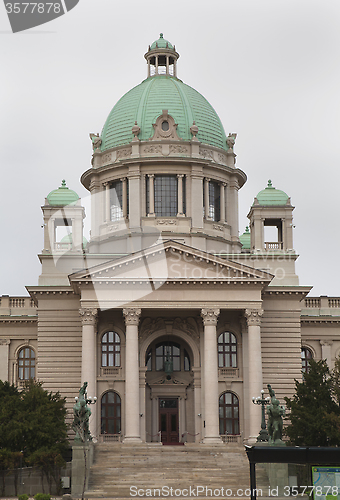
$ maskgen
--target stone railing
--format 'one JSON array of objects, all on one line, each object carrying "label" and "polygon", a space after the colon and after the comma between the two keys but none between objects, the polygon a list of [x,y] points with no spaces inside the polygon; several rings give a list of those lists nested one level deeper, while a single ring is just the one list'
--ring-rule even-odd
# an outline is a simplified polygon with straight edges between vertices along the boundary
[{"label": "stone railing", "polygon": [[283,243],[281,242],[265,242],[265,249],[268,250],[282,250],[283,248]]},{"label": "stone railing", "polygon": [[218,371],[219,377],[228,378],[238,378],[239,376],[239,370],[238,368],[228,367],[226,368],[219,368]]},{"label": "stone railing", "polygon": [[232,443],[241,445],[242,443],[242,436],[240,435],[233,435],[227,434],[225,435],[221,435],[222,441],[227,444],[231,444]]},{"label": "stone railing", "polygon": [[305,298],[305,308],[340,308],[340,297],[332,297],[322,296],[320,297],[309,297]]},{"label": "stone railing", "polygon": [[118,434],[100,434],[98,437],[98,442],[104,443],[113,442],[121,442],[122,440],[122,436],[119,432]]},{"label": "stone railing", "polygon": [[36,307],[33,300],[29,297],[11,297],[4,294],[0,299],[0,316],[32,316],[36,315]]}]

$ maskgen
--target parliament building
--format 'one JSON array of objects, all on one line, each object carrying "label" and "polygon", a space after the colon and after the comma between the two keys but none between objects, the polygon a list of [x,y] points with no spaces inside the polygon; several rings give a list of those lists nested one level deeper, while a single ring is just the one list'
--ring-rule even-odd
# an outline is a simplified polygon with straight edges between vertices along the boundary
[{"label": "parliament building", "polygon": [[177,69],[179,53],[162,35],[145,52],[147,78],[123,96],[112,108],[100,134],[91,134],[93,154],[89,167],[81,176],[81,182],[91,195],[91,230],[89,242],[83,236],[85,212],[80,198],[64,181],[47,195],[43,204],[44,240],[40,256],[41,272],[37,286],[27,286],[28,297],[0,296],[0,378],[21,387],[30,378],[43,382],[43,388],[66,396],[70,423],[74,399],[84,381],[88,381],[88,395],[98,399],[91,407],[90,431],[97,441],[187,443],[255,442],[261,426],[260,407],[252,402],[270,382],[280,401],[294,394],[294,379],[300,380],[311,359],[326,359],[331,368],[340,352],[340,298],[309,296],[311,287],[300,285],[295,269],[296,255],[293,242],[293,201],[270,180],[263,179],[263,189],[250,200],[249,227],[239,236],[238,193],[248,178],[236,163],[236,133],[226,133],[216,112],[200,93],[183,82]]}]

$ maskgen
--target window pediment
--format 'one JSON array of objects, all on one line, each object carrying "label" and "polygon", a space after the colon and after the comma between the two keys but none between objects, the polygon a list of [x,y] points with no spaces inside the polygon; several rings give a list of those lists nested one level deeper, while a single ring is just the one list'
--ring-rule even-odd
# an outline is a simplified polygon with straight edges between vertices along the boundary
[{"label": "window pediment", "polygon": [[177,128],[178,124],[176,124],[174,118],[168,114],[168,110],[163,110],[162,114],[158,117],[153,125],[154,129],[154,136],[149,140],[181,140],[177,133]]}]

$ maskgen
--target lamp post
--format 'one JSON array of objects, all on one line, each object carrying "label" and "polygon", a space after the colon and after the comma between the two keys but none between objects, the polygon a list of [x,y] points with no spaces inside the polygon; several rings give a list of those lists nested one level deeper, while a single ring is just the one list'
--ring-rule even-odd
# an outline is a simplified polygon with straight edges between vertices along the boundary
[{"label": "lamp post", "polygon": [[269,440],[269,435],[266,427],[265,416],[265,409],[266,405],[270,404],[270,399],[269,397],[265,398],[264,395],[264,390],[261,390],[261,397],[256,397],[258,398],[253,397],[252,400],[253,404],[256,404],[261,405],[261,412],[262,416],[261,423],[261,429],[257,438],[257,442],[268,442]]}]

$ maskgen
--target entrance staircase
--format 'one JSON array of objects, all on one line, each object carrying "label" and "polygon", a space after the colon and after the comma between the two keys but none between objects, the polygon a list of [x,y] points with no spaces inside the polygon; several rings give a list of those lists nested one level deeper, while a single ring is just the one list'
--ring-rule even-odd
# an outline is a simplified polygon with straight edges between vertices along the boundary
[{"label": "entrance staircase", "polygon": [[[94,463],[91,469],[89,484],[89,489],[86,493],[86,498],[132,498],[130,487],[141,489],[160,489],[164,486],[175,489],[196,488],[200,486],[214,490],[222,488],[232,490],[232,496],[239,497],[249,497],[249,495],[237,495],[237,490],[249,488],[249,463],[243,446],[221,444],[216,446],[193,444],[187,444],[183,446],[164,446],[157,444],[149,444],[131,445],[116,443],[97,443],[95,449]],[[264,487],[268,492],[268,481],[264,471],[257,470],[257,487]],[[201,493],[199,497],[214,496],[208,492]],[[153,498],[166,495],[151,494]],[[169,493],[170,498],[176,496]],[[144,497],[149,496],[144,491]]]}]

